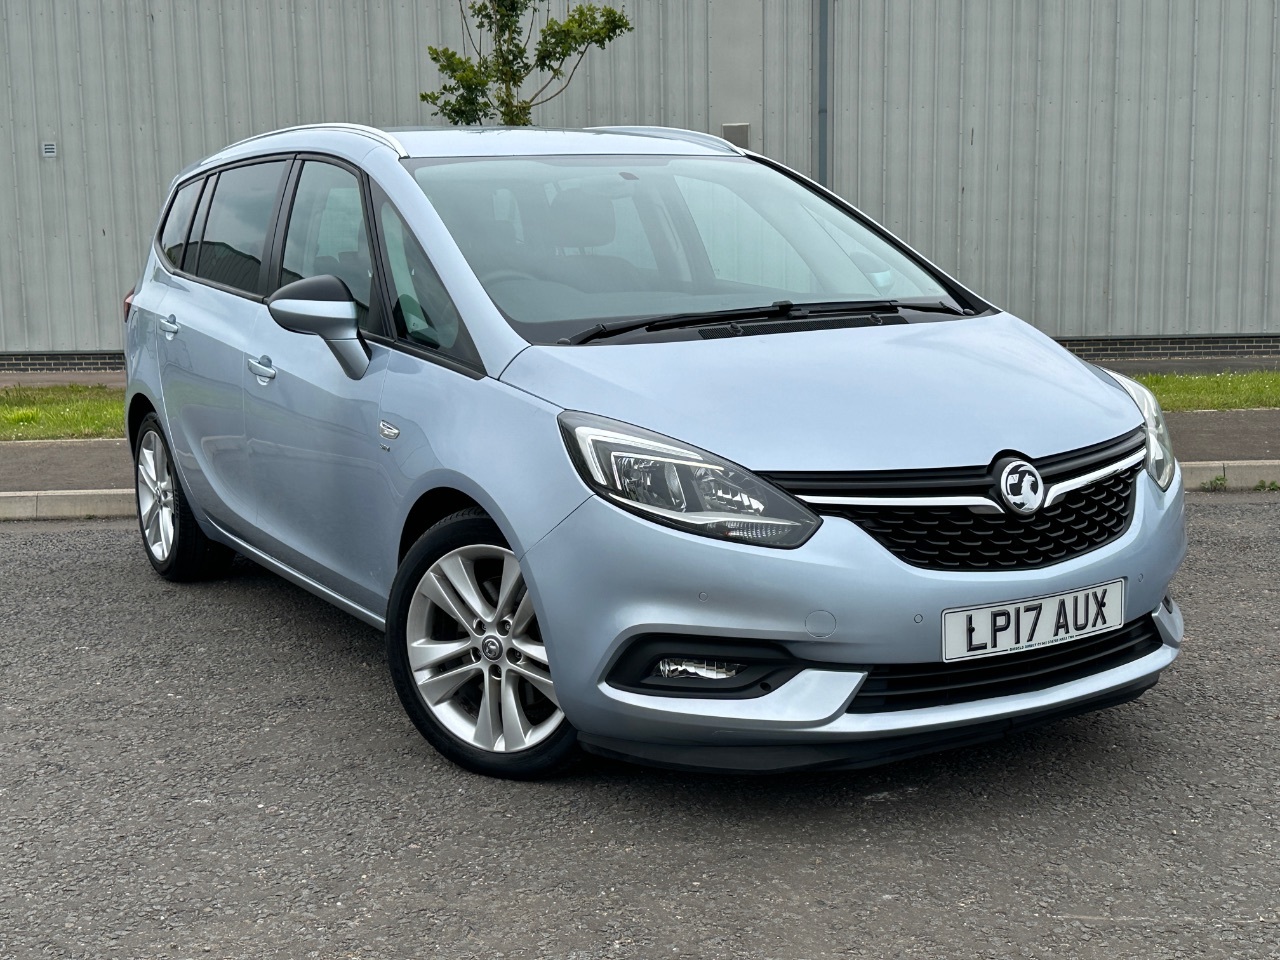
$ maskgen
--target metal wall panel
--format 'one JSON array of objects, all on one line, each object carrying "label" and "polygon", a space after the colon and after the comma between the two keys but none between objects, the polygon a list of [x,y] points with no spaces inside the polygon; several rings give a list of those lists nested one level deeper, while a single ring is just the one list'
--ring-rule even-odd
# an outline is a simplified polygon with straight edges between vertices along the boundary
[{"label": "metal wall panel", "polygon": [[[168,183],[181,168],[232,141],[267,130],[305,122],[339,120],[395,127],[439,122],[417,96],[436,85],[436,71],[425,55],[427,44],[462,47],[462,22],[456,0],[295,0],[289,4],[241,0],[0,0],[0,78],[0,148],[11,162],[0,162],[0,352],[91,351],[121,348],[121,298],[135,280]],[[627,6],[637,29],[604,52],[592,49],[568,92],[537,111],[536,120],[546,125],[662,124],[719,132],[719,123],[751,121],[754,145],[808,167],[810,127],[806,86],[787,83],[809,75],[809,5],[776,0],[715,0],[736,28],[745,23],[755,45],[744,50],[734,37],[719,43],[709,34],[712,0],[647,0]],[[711,64],[721,64],[723,104],[711,107]],[[749,64],[757,79],[745,90],[730,68]],[[40,159],[39,144],[56,140],[57,158]],[[568,0],[553,0],[552,12],[562,16]]]},{"label": "metal wall panel", "polygon": [[[979,291],[1058,337],[1280,332],[1270,305],[1279,267],[1275,247],[1277,63],[1280,58],[1280,0],[832,0],[832,186]],[[462,46],[462,24],[455,0],[204,0],[0,0],[0,150],[10,154],[0,165],[0,352],[119,349],[121,295],[133,283],[168,180],[186,164],[244,135],[302,122],[339,119],[394,127],[435,122],[416,94],[436,84],[427,44]],[[751,146],[810,173],[814,139],[814,4],[797,0],[647,0],[627,6],[638,29],[603,52],[592,50],[567,93],[536,112],[544,125],[663,124],[719,132],[723,123],[750,122]],[[59,145],[56,159],[41,159],[38,145],[47,139]]]},{"label": "metal wall panel", "polygon": [[1279,3],[1268,0],[833,0],[833,187],[976,290],[1055,336],[1105,336],[1280,333],[1280,321],[1271,302],[1280,258],[1275,244],[1277,67]]}]

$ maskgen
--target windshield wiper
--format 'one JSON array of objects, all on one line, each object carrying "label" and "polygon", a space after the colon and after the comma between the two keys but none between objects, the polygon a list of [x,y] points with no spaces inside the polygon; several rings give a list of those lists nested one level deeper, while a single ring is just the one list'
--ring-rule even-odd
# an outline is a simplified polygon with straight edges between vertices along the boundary
[{"label": "windshield wiper", "polygon": [[779,300],[770,305],[709,311],[659,315],[600,323],[558,341],[562,344],[578,345],[640,329],[652,331],[719,324],[728,321],[744,321],[792,319],[839,314],[876,313],[882,311],[895,313],[901,309],[923,312],[942,312],[959,316],[972,315],[972,311],[963,310],[942,300],[916,303],[887,299],[796,304],[791,301]]}]

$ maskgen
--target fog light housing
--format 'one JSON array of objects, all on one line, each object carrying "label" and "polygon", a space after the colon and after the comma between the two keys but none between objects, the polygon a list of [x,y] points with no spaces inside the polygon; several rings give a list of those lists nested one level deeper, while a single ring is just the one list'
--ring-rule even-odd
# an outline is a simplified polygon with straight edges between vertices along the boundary
[{"label": "fog light housing", "polygon": [[780,644],[768,641],[731,638],[713,640],[699,636],[651,633],[633,636],[614,658],[605,673],[605,682],[617,689],[659,696],[724,699],[752,698],[766,695],[790,680],[810,664],[796,657]]},{"label": "fog light housing", "polygon": [[726,680],[735,677],[746,668],[746,664],[687,657],[668,657],[660,660],[654,668],[654,675],[665,679],[680,678],[699,678],[709,680]]}]

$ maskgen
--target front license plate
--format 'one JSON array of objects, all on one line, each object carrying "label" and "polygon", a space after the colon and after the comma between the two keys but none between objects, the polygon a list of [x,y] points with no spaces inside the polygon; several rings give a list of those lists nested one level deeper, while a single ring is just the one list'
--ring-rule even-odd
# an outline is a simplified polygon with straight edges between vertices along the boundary
[{"label": "front license plate", "polygon": [[1124,580],[1112,582],[1075,591],[1007,603],[943,611],[943,641],[944,661],[950,661],[1006,654],[1062,643],[1115,629],[1123,625],[1124,607]]}]

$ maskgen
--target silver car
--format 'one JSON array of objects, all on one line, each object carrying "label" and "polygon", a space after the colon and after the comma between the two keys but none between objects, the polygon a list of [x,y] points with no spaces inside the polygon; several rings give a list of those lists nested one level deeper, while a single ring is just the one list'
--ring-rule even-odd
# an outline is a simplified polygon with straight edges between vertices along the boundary
[{"label": "silver car", "polygon": [[995,737],[1020,727],[1127,701],[1147,690],[1178,654],[1184,625],[1167,587],[1186,550],[1181,479],[1158,403],[1143,386],[1080,361],[1029,325],[982,300],[836,196],[778,163],[703,134],[661,128],[380,130],[332,123],[285,130],[236,143],[181,173],[171,188],[143,273],[127,302],[128,434],[136,455],[138,511],[147,555],[158,574],[178,582],[217,574],[238,552],[385,632],[390,673],[407,714],[438,752],[470,770],[517,779],[546,776],[569,764],[578,749],[665,766],[750,772],[860,766]]}]

